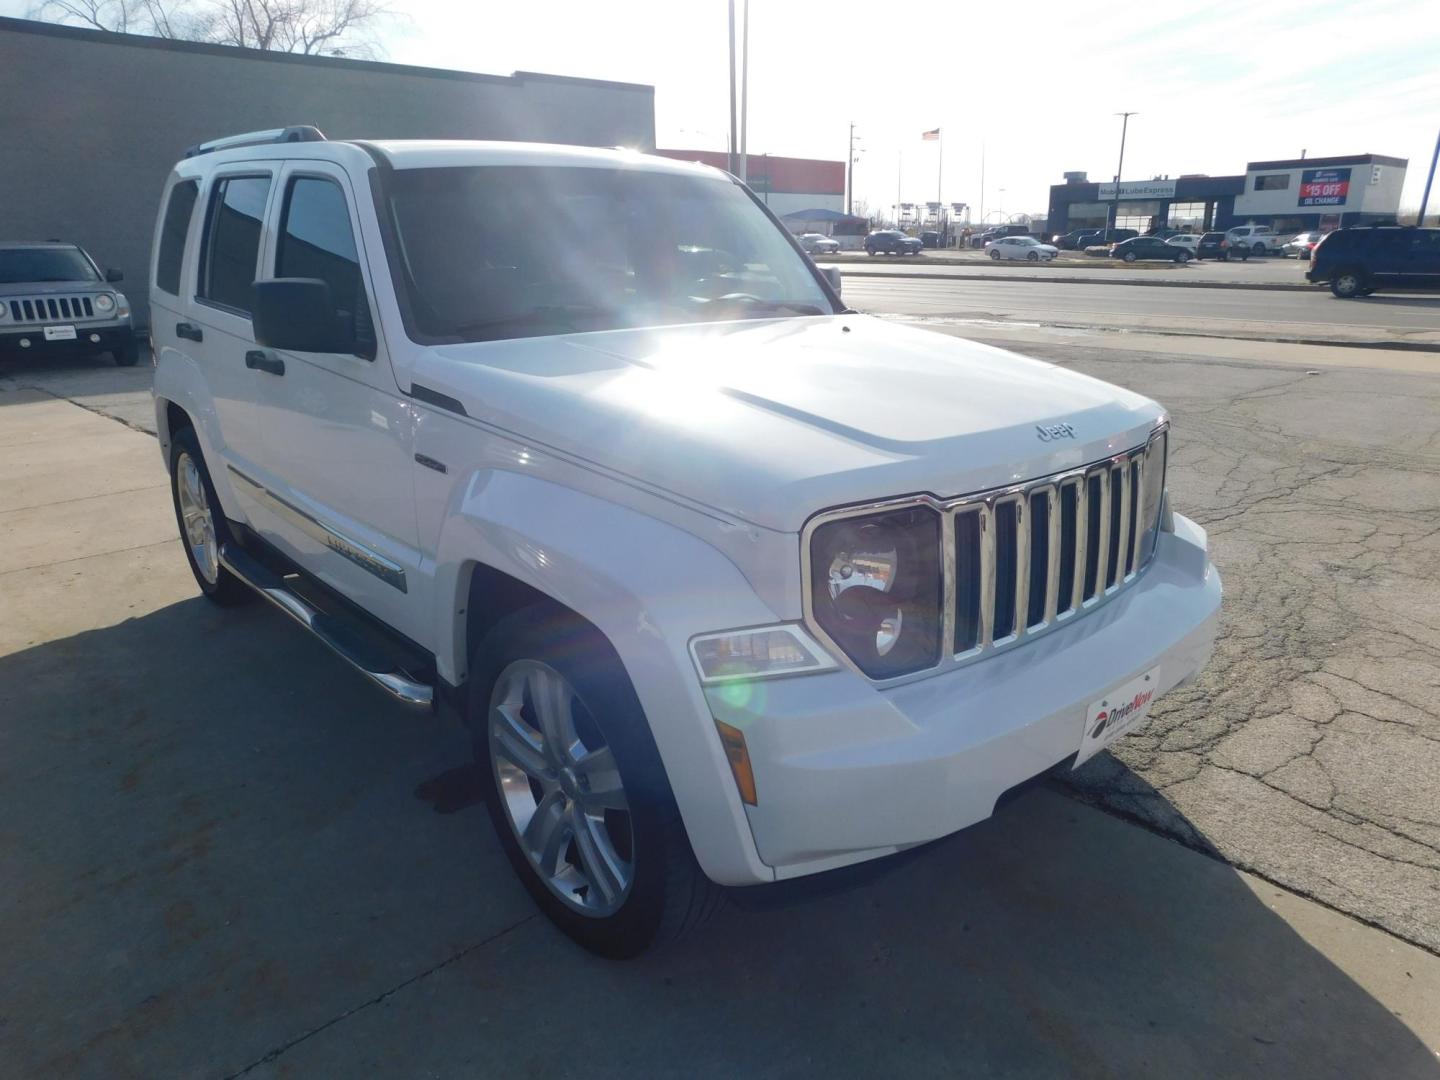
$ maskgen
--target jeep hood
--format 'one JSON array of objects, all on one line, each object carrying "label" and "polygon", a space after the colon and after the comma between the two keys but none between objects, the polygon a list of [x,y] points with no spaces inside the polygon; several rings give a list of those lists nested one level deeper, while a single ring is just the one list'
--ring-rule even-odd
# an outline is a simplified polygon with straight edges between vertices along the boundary
[{"label": "jeep hood", "polygon": [[[1141,444],[1164,414],[1158,405],[1136,394],[1056,366],[958,338],[851,314],[629,330],[430,347],[417,355],[412,383],[459,401],[470,417],[538,450],[550,449],[754,524],[794,532],[817,510],[914,493],[955,496],[1062,471]],[[1074,434],[1047,432],[1067,424]]]}]

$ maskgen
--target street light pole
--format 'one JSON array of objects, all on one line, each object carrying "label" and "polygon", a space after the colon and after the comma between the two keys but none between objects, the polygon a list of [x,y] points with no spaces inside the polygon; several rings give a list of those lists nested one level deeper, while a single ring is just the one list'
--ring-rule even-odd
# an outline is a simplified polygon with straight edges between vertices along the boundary
[{"label": "street light pole", "polygon": [[745,0],[742,18],[742,58],[740,122],[740,146],[739,179],[746,183],[748,176],[748,141],[747,137],[748,117],[748,42],[749,0]]},{"label": "street light pole", "polygon": [[735,30],[735,0],[728,0],[729,26],[729,110],[730,124],[728,154],[728,171],[733,175],[736,171],[737,129],[736,102],[736,53]]},{"label": "street light pole", "polygon": [[1122,134],[1119,157],[1115,179],[1115,192],[1110,215],[1109,227],[1114,229],[1118,215],[1118,205],[1120,197],[1120,187],[1126,138],[1128,127],[1128,117],[1138,114],[1132,111],[1114,114],[1122,116]]},{"label": "street light pole", "polygon": [[1436,171],[1437,162],[1440,162],[1440,135],[1437,135],[1436,147],[1432,157],[1432,161],[1422,197],[1422,201],[1417,219],[1416,226],[1423,226],[1429,198]]}]

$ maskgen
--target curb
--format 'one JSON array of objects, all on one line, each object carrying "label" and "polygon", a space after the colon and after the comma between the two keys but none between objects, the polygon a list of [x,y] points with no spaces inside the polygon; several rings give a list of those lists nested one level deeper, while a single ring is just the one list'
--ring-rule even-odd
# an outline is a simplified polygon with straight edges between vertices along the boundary
[{"label": "curb", "polygon": [[[1299,345],[1440,354],[1440,343],[1382,340],[1342,340],[1290,335],[1224,334],[1131,327],[1117,328],[1078,323],[1056,322],[1045,322],[1038,325],[1042,328],[1128,334],[1135,335]],[[900,322],[926,318],[899,315],[886,316]],[[1005,322],[992,322],[993,327],[1007,329]],[[975,337],[984,337],[983,333],[977,333]],[[961,324],[957,320],[949,325]]]},{"label": "curb", "polygon": [[[1043,283],[1122,285],[1129,286],[1308,292],[1322,287],[1309,284],[1228,282],[1127,279],[1119,280],[1108,278],[1015,274],[1006,280]],[[883,271],[867,271],[851,275],[850,280],[863,280],[867,278],[890,278],[953,281],[959,280],[996,281],[1004,275],[1003,271],[998,274]],[[836,264],[844,279],[844,264]]]}]

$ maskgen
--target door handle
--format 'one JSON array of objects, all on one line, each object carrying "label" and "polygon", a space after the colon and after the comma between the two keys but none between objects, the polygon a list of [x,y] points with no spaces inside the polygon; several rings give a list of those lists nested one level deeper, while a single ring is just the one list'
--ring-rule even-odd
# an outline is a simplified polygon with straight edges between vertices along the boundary
[{"label": "door handle", "polygon": [[245,353],[246,368],[264,371],[279,376],[283,376],[285,372],[284,360],[273,356],[262,350],[252,350]]},{"label": "door handle", "polygon": [[200,328],[187,322],[182,322],[177,324],[175,329],[177,336],[197,342],[203,341],[203,333]]}]

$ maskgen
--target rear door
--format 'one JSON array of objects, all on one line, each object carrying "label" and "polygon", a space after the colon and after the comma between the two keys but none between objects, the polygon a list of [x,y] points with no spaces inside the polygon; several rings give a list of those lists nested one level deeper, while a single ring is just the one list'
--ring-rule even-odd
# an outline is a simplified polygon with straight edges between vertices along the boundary
[{"label": "rear door", "polygon": [[1410,232],[1406,285],[1411,287],[1440,288],[1440,229],[1417,228]]},{"label": "rear door", "polygon": [[[247,367],[246,354],[255,348],[250,316],[251,286],[258,273],[265,217],[274,188],[278,161],[226,165],[214,174],[204,193],[204,217],[193,288],[186,297],[184,315],[174,328],[178,341],[201,367],[215,408],[214,430],[208,432],[212,447],[230,469],[248,475],[258,470],[266,437],[257,414],[261,385],[259,373]],[[254,503],[242,485],[234,485],[248,512]]]},{"label": "rear door", "polygon": [[346,170],[326,161],[290,161],[282,170],[271,211],[271,240],[264,257],[263,277],[324,279],[338,307],[355,329],[358,349],[354,355],[263,349],[261,424],[266,436],[259,496],[267,504],[261,533],[313,574],[397,630],[423,645],[431,635],[419,565],[413,483],[413,411],[399,392],[385,345],[373,322],[374,296],[357,219],[355,193]]}]

